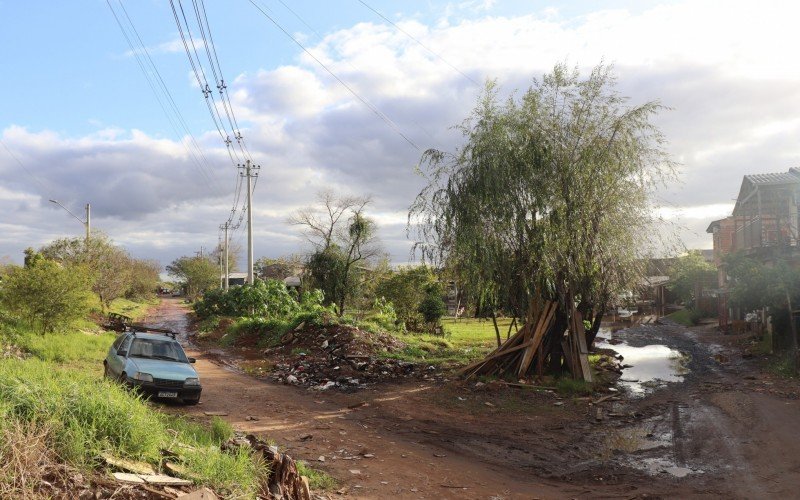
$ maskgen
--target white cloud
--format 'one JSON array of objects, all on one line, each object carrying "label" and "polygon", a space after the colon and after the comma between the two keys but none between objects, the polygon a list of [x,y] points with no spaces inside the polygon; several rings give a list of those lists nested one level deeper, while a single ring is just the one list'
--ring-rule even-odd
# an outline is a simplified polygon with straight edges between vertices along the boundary
[{"label": "white cloud", "polygon": [[[475,81],[496,77],[505,92],[526,88],[534,77],[565,60],[586,69],[603,60],[616,64],[621,91],[636,103],[657,99],[673,109],[657,118],[670,141],[669,149],[681,163],[681,183],[659,193],[670,208],[660,214],[675,224],[692,247],[711,245],[703,230],[709,221],[727,214],[744,174],[800,167],[800,66],[791,64],[800,36],[794,25],[800,5],[786,2],[740,2],[682,1],[634,12],[621,9],[597,11],[571,19],[551,8],[517,18],[486,16],[426,25],[412,18],[401,18],[397,24]],[[405,211],[424,182],[412,171],[421,154],[304,53],[298,53],[296,63],[237,76],[229,89],[249,146],[263,168],[257,191],[255,210],[258,254],[276,255],[300,250],[296,230],[284,224],[287,214],[312,202],[316,190],[326,186],[342,192],[374,195],[374,213],[381,226],[381,237],[397,262],[407,261],[409,244],[404,235]],[[153,137],[144,132],[103,128],[85,137],[70,138],[54,132],[8,127],[1,136],[59,197],[78,204],[91,199],[101,226],[115,228],[111,235],[140,252],[154,254],[166,261],[202,245],[216,244],[216,227],[227,215],[235,174],[230,170],[201,174],[180,142]],[[388,24],[362,23],[330,33],[309,50],[355,90],[387,116],[420,148],[436,147],[451,150],[461,141],[458,133],[448,128],[467,116],[480,89],[446,63]],[[0,208],[39,229],[26,233],[12,224],[7,236],[0,236],[0,255],[13,252],[23,240],[38,242],[62,231],[80,232],[31,195],[31,182],[0,149]],[[208,156],[225,164],[218,137],[210,132],[199,138]],[[492,2],[469,2],[473,8],[490,9]],[[172,41],[156,50],[183,50]],[[17,199],[10,195],[17,189],[28,193]]]}]

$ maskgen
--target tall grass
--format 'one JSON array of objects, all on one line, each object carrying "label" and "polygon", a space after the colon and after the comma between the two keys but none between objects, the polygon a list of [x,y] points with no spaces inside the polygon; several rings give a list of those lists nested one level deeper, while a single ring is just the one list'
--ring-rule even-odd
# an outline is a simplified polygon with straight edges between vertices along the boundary
[{"label": "tall grass", "polygon": [[[245,451],[230,453],[221,450],[220,444],[232,436],[233,430],[229,423],[215,418],[208,427],[163,414],[136,395],[117,384],[101,379],[102,361],[115,334],[94,335],[76,332],[62,335],[40,335],[6,321],[0,325],[0,343],[14,344],[32,356],[26,359],[0,359],[0,450],[4,455],[15,451],[14,444],[8,441],[23,430],[28,434],[42,436],[50,452],[73,466],[90,471],[100,464],[102,454],[110,453],[115,456],[149,463],[157,469],[162,466],[161,449],[171,449],[180,455],[176,460],[187,470],[187,477],[197,483],[209,486],[225,496],[253,498],[257,495],[259,482],[266,472],[265,465]],[[12,474],[5,477],[0,469],[0,492],[6,487],[20,488]]]}]

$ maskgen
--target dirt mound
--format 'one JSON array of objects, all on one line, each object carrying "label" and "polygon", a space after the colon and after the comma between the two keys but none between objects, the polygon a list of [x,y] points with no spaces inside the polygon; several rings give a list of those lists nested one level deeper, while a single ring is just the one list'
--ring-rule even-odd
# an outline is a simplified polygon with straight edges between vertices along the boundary
[{"label": "dirt mound", "polygon": [[276,360],[270,377],[280,382],[310,387],[320,390],[336,389],[346,391],[353,391],[375,382],[411,376],[424,376],[427,369],[412,363],[391,358],[387,356],[405,347],[404,343],[388,334],[368,332],[348,325],[308,326],[302,324],[282,337],[280,346],[265,351],[265,355]]}]

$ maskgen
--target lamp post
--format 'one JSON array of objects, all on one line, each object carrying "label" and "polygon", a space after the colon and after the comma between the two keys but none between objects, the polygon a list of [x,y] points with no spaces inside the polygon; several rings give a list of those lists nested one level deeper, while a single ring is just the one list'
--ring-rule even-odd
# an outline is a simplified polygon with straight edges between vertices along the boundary
[{"label": "lamp post", "polygon": [[51,198],[49,201],[59,206],[80,222],[85,226],[86,238],[86,242],[88,243],[90,236],[90,219],[91,221],[90,205],[88,202],[85,207],[86,215],[86,220],[83,220],[77,216],[68,209],[58,201]]}]

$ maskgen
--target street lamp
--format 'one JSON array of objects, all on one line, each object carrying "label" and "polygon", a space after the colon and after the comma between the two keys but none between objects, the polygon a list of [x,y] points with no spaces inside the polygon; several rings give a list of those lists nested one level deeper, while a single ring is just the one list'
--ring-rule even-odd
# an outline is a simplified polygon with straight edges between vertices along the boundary
[{"label": "street lamp", "polygon": [[80,218],[73,213],[58,201],[51,198],[49,201],[59,206],[69,213],[69,214],[82,223],[85,227],[86,235],[86,240],[88,244],[90,236],[90,205],[88,202],[85,207],[86,213],[86,219],[85,221]]}]

